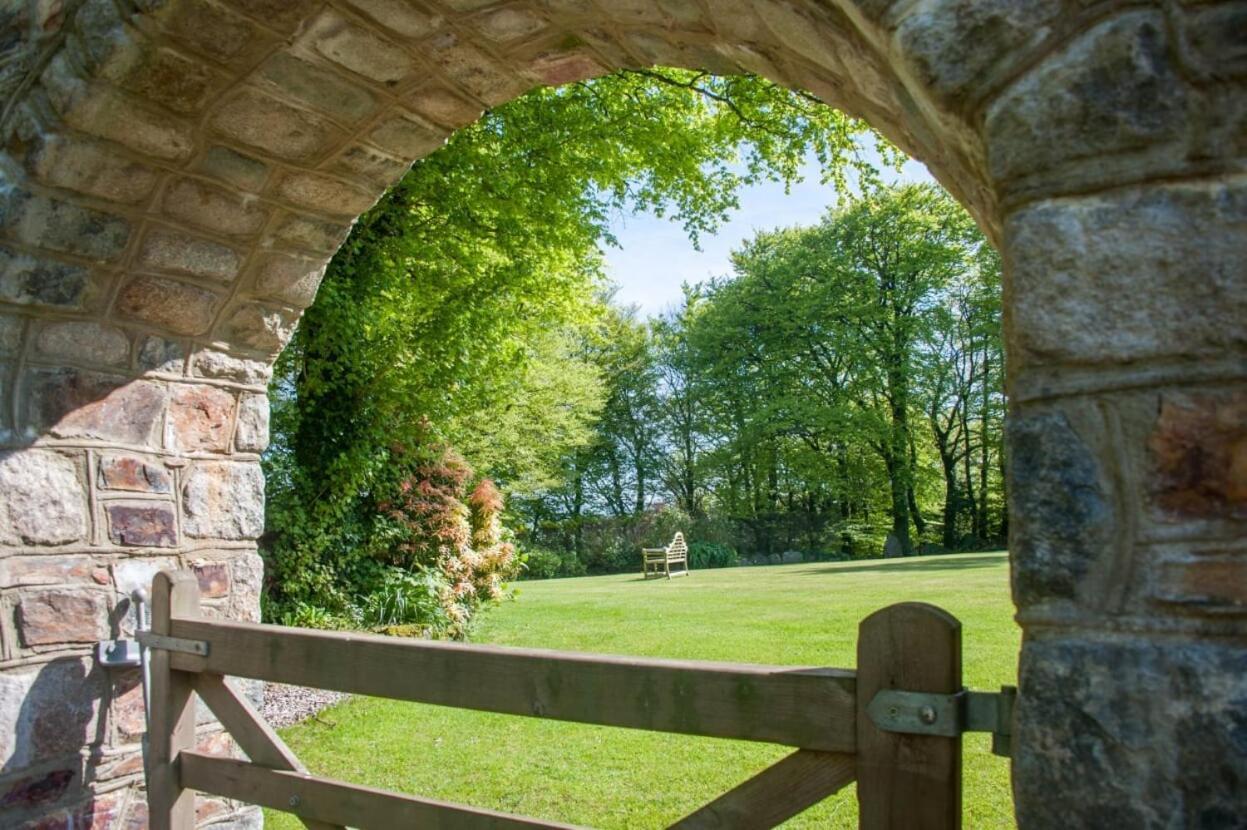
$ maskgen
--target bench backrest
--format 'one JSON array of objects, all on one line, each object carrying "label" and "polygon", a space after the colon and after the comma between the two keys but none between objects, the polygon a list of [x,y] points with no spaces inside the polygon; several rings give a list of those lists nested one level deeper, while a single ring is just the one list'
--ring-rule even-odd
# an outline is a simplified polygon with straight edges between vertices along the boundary
[{"label": "bench backrest", "polygon": [[674,536],[672,541],[666,548],[668,556],[675,555],[683,556],[687,554],[687,547],[682,532],[677,532]]}]

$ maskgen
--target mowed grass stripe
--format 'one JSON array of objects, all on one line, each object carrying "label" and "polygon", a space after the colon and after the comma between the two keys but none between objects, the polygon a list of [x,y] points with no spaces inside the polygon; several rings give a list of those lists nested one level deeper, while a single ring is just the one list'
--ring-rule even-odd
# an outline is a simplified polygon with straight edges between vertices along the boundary
[{"label": "mowed grass stripe", "polygon": [[[992,553],[877,561],[695,571],[689,579],[644,581],[634,574],[521,583],[517,599],[487,613],[474,637],[475,642],[644,656],[792,665],[854,666],[858,621],[883,605],[912,600],[937,604],[961,619],[966,684],[984,690],[1015,682],[1020,633],[1012,619],[1006,554]],[[313,773],[407,793],[600,828],[655,828],[667,825],[784,756],[782,747],[562,723],[357,697],[281,734]],[[986,735],[966,738],[965,803],[966,828],[1013,828],[1006,760],[990,755]],[[852,786],[784,825],[796,828],[853,828],[857,823]],[[270,811],[267,827],[298,828],[290,816]]]}]

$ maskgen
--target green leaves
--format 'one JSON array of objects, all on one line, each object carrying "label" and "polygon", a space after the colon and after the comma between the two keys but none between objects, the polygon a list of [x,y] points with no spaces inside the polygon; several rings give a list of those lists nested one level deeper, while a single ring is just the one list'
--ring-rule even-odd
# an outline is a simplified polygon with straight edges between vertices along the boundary
[{"label": "green leaves", "polygon": [[809,152],[822,159],[827,180],[838,181],[851,169],[868,178],[873,171],[856,155],[856,140],[867,133],[861,122],[755,77],[721,78],[672,70],[630,72],[528,94],[456,133],[442,150],[421,161],[362,218],[333,261],[291,344],[280,358],[272,390],[274,441],[267,458],[270,509],[265,547],[276,593],[327,603],[346,603],[370,550],[389,539],[376,514],[395,446],[427,441],[458,446],[481,474],[496,475],[504,487],[526,492],[548,485],[589,440],[588,426],[611,402],[584,346],[602,314],[600,250],[612,242],[608,223],[617,212],[650,211],[673,218],[694,238],[716,227],[735,206],[739,187],[762,178],[791,181]]}]

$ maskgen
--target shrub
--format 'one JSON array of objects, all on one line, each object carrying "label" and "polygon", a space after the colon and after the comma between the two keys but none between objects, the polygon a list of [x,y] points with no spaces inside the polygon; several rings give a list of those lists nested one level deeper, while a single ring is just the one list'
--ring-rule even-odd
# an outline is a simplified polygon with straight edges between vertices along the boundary
[{"label": "shrub", "polygon": [[325,608],[300,600],[283,606],[279,606],[272,611],[273,615],[281,625],[294,627],[337,630],[351,628],[353,621],[350,616],[335,613]]},{"label": "shrub", "polygon": [[585,575],[585,567],[575,556],[573,552],[559,552],[541,548],[526,549],[521,557],[524,561],[521,579],[544,579]]},{"label": "shrub", "polygon": [[374,629],[381,629],[399,626],[413,626],[426,628],[431,632],[439,632],[448,628],[450,619],[441,602],[441,597],[447,586],[445,578],[437,571],[424,570],[410,571],[395,567],[387,567],[379,585],[365,597],[359,609],[363,624]]},{"label": "shrub", "polygon": [[695,541],[688,544],[690,568],[697,569],[733,567],[739,565],[739,558],[737,552],[730,546],[723,544],[711,542]]}]

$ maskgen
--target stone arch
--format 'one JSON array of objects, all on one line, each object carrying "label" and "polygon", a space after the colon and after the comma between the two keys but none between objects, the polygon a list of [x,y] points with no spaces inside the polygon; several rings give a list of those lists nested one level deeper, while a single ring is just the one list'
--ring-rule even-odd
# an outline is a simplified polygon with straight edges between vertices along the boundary
[{"label": "stone arch", "polygon": [[48,661],[69,659],[122,623],[121,595],[160,567],[193,566],[219,614],[257,616],[263,488],[257,459],[267,440],[268,371],[353,220],[414,161],[483,111],[540,84],[561,84],[626,66],[665,65],[767,75],[864,118],[929,167],[1003,247],[1007,266],[1013,585],[1025,637],[1015,789],[1023,826],[1094,825],[1110,813],[1133,825],[1195,823],[1246,813],[1247,753],[1214,724],[1243,717],[1247,499],[1247,386],[1245,382],[1247,195],[1241,173],[1247,127],[1242,3],[962,0],[30,0],[4,12],[0,242],[0,519],[0,734],[31,745],[0,777],[0,799],[29,815],[134,809],[133,693],[105,694],[81,684],[48,694],[48,706],[92,712],[85,775],[77,755],[17,730],[9,714]]}]

